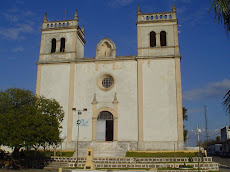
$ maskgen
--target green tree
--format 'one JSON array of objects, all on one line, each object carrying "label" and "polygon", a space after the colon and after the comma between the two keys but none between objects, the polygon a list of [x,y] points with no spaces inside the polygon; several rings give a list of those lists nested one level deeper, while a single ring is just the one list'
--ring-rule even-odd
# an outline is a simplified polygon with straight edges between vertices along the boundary
[{"label": "green tree", "polygon": [[[186,121],[188,120],[187,110],[184,106],[182,110],[183,112],[183,120]],[[187,139],[188,130],[184,129],[184,141],[188,140]],[[182,127],[185,128],[185,126]]]},{"label": "green tree", "polygon": [[229,115],[229,121],[230,119],[230,90],[225,94],[224,99],[224,101],[222,103],[224,109]]},{"label": "green tree", "polygon": [[59,135],[60,131],[58,130],[61,128],[60,123],[63,119],[64,113],[61,106],[56,100],[52,99],[47,99],[43,97],[36,97],[32,92],[28,90],[24,90],[16,88],[8,89],[4,91],[0,91],[0,145],[2,144],[10,147],[14,149],[14,153],[17,155],[21,147],[26,146],[30,146],[37,147],[41,146],[57,144],[60,142]]},{"label": "green tree", "polygon": [[211,10],[213,9],[215,13],[215,18],[217,19],[219,23],[223,23],[227,34],[229,34],[230,28],[230,0],[214,0],[210,1],[211,3]]},{"label": "green tree", "polygon": [[[219,23],[223,23],[227,34],[228,36],[230,29],[230,0],[212,0],[211,3],[211,10],[213,9],[215,13],[215,17],[217,18]],[[225,94],[223,103],[222,104],[224,108],[229,114],[229,120],[230,118],[230,90],[227,90],[229,91]]]}]

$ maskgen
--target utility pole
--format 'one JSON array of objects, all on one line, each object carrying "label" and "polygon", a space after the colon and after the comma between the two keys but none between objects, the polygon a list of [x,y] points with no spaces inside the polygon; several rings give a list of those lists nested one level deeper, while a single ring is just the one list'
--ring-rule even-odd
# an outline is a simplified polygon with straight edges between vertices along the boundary
[{"label": "utility pole", "polygon": [[77,115],[78,115],[77,118],[77,127],[78,125],[77,129],[78,127],[77,134],[77,146],[76,144],[77,148],[77,153],[76,151],[77,155],[77,165],[78,165],[79,151],[79,145],[78,147],[79,143],[79,128],[80,130],[79,125],[81,124],[81,120],[79,119],[79,115],[81,115],[83,111],[87,111],[87,108],[85,108],[82,110],[77,110],[76,108],[72,108],[73,113],[74,112],[77,111],[78,112]]},{"label": "utility pole", "polygon": [[201,129],[200,131],[198,124],[197,126],[197,143],[199,148],[198,151],[198,172],[200,172],[200,137]]},{"label": "utility pole", "polygon": [[189,147],[189,137],[187,132],[187,147]]},{"label": "utility pole", "polygon": [[205,120],[205,133],[206,141],[207,143],[209,139],[208,132],[208,127],[207,114],[207,106],[204,106],[204,110]]}]

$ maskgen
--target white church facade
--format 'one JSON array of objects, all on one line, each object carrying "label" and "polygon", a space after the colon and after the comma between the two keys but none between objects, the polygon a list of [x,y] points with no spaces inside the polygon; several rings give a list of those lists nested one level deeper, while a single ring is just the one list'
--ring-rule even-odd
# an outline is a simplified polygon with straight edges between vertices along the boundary
[{"label": "white church facade", "polygon": [[95,151],[95,155],[102,156],[123,156],[127,150],[174,150],[184,150],[182,103],[180,62],[181,56],[179,52],[178,36],[176,12],[176,8],[174,6],[172,12],[153,13],[143,14],[138,7],[137,16],[137,56],[116,56],[116,46],[114,42],[108,38],[103,39],[97,44],[96,49],[95,58],[84,58],[84,45],[86,42],[84,39],[84,28],[78,25],[78,16],[76,11],[74,20],[56,21],[48,21],[45,14],[42,28],[41,43],[39,59],[37,66],[37,75],[36,94],[55,99],[61,104],[65,113],[64,119],[62,123],[62,133],[67,135],[62,147],[67,150],[75,150],[77,141],[79,148],[79,155],[83,157],[88,147],[93,147]]}]

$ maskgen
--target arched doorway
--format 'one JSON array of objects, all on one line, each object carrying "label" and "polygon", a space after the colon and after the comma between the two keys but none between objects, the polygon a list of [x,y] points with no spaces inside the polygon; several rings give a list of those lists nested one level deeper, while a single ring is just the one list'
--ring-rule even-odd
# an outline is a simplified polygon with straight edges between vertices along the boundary
[{"label": "arched doorway", "polygon": [[113,125],[114,123],[113,116],[110,112],[106,111],[102,111],[102,113],[101,111],[97,118],[97,141],[113,141],[113,127],[114,129]]}]

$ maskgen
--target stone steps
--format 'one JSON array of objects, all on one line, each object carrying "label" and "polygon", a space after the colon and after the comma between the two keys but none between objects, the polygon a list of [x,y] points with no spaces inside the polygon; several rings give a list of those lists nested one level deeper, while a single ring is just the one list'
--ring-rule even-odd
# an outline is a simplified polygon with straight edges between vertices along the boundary
[{"label": "stone steps", "polygon": [[[198,162],[198,159],[197,157],[190,158],[186,157],[173,157],[157,158],[159,157],[153,158],[143,158],[125,157],[111,157],[105,158],[101,157],[103,158],[95,158],[92,160],[96,163],[147,163],[145,164],[150,163],[175,162]],[[60,162],[60,160],[63,162],[77,162],[77,158],[75,157],[52,157],[52,161]],[[212,157],[205,157],[199,159],[200,162],[213,162],[212,159]],[[86,162],[86,158],[80,157],[78,158],[78,162]]]},{"label": "stone steps", "polygon": [[[129,164],[125,163],[95,163],[95,167],[98,168],[138,168],[136,169],[145,168],[175,168],[179,168],[180,165],[184,165],[184,163],[182,162],[180,163],[154,163],[150,164],[136,163]],[[218,171],[219,169],[219,165],[216,163],[200,163],[200,169],[207,170],[213,170]],[[85,163],[81,163],[79,162],[77,163],[69,163],[68,166],[71,167],[84,167]],[[198,168],[198,163],[186,163],[187,166],[191,166],[194,168]]]},{"label": "stone steps", "polygon": [[61,165],[60,162],[57,162],[53,161],[49,163],[48,166],[44,167],[44,169],[49,170],[57,169],[61,167],[68,167],[69,166],[68,163],[64,162],[61,162]]},{"label": "stone steps", "polygon": [[[191,158],[185,157],[181,157],[173,158],[175,157],[163,158],[158,157],[154,158],[138,158],[126,157],[128,158],[122,157],[123,158],[115,157],[105,158],[101,157],[103,158],[94,158],[94,163],[96,168],[148,168],[172,168],[174,167],[179,168],[180,165],[184,165],[185,164],[194,168],[198,168],[198,159],[197,157]],[[52,157],[52,160],[58,162],[62,161],[63,162],[67,164],[67,167],[84,167],[86,160],[86,158],[78,158],[78,162],[76,157]],[[200,169],[207,170],[213,170],[218,171],[219,169],[219,164],[217,163],[212,162],[212,158],[210,157],[206,157],[204,158],[200,158]]]},{"label": "stone steps", "polygon": [[[129,144],[127,143],[115,142],[115,141],[113,142],[97,142],[83,143],[79,143],[78,148],[78,156],[81,157],[85,157],[86,155],[86,147],[89,147],[94,149],[94,157],[125,157],[126,151],[128,150]],[[73,156],[73,157],[77,157],[77,152],[76,150]]]}]

